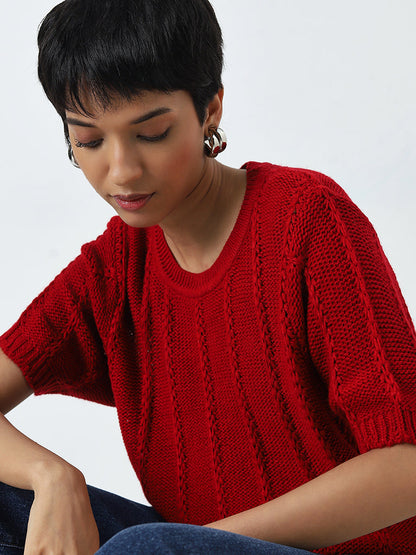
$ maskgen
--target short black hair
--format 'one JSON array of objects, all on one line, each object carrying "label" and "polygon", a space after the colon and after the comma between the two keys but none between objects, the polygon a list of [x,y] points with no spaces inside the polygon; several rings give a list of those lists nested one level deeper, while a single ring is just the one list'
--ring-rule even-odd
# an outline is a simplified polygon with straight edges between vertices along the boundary
[{"label": "short black hair", "polygon": [[202,125],[209,102],[222,87],[223,45],[221,30],[212,7],[208,0],[65,0],[52,9],[42,22],[38,34],[39,57],[38,62],[38,75],[47,96],[65,122],[65,110],[77,111],[89,115],[82,101],[86,94],[105,109],[117,95],[129,100],[142,92],[154,90],[168,92],[185,89],[191,95],[199,120]]}]

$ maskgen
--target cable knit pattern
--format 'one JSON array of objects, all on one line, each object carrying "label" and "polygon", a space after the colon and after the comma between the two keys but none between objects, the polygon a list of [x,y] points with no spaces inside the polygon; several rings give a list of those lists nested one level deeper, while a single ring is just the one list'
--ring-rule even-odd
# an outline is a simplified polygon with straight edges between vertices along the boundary
[{"label": "cable knit pattern", "polygon": [[[168,520],[202,524],[239,512],[281,495],[358,454],[372,449],[402,443],[416,443],[416,335],[404,300],[372,226],[339,186],[320,173],[251,162],[246,165],[248,186],[238,220],[220,256],[210,269],[197,275],[179,268],[158,226],[143,230],[130,228],[115,216],[102,236],[83,247],[80,255],[34,300],[15,325],[0,338],[0,347],[18,364],[35,393],[61,393],[116,406],[126,448],[149,502]],[[318,553],[416,554],[416,518]]]}]

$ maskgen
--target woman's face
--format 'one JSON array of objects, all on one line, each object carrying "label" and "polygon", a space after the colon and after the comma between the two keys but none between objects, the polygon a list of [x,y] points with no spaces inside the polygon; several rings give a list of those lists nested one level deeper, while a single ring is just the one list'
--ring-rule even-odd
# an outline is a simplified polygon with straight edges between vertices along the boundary
[{"label": "woman's face", "polygon": [[[69,135],[75,158],[88,180],[94,188],[116,211],[127,224],[136,227],[147,227],[162,223],[172,217],[186,205],[187,200],[203,178],[206,159],[203,152],[204,131],[211,122],[208,118],[204,125],[200,124],[190,95],[184,91],[176,91],[171,93],[147,92],[132,100],[120,99],[105,110],[90,103],[85,106],[94,117],[89,117],[73,112],[66,112]],[[214,102],[221,104],[219,96]]]}]

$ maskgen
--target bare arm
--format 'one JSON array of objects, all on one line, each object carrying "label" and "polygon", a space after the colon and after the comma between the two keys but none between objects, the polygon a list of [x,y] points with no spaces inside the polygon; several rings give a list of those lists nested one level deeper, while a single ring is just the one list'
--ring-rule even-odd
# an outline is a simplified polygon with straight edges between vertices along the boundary
[{"label": "bare arm", "polygon": [[32,441],[16,429],[3,415],[29,396],[32,392],[18,367],[0,350],[0,481],[18,488],[33,490],[35,497],[29,521],[25,552],[26,555],[57,553],[88,555],[95,553],[99,546],[98,532],[91,508],[84,478],[81,472],[55,454]]},{"label": "bare arm", "polygon": [[32,394],[32,391],[23,376],[23,375],[17,365],[12,362],[0,348],[0,412],[6,414],[15,407]]},{"label": "bare arm", "polygon": [[338,544],[396,523],[416,515],[416,446],[404,444],[388,448],[374,450],[350,460],[294,490],[276,499],[255,508],[214,523],[208,526],[290,546],[307,549],[315,549]]}]

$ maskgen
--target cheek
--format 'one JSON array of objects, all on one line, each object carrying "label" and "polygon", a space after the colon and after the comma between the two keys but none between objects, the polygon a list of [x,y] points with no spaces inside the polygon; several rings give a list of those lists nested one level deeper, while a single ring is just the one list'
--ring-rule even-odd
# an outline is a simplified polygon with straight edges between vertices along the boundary
[{"label": "cheek", "polygon": [[81,155],[78,161],[82,172],[87,180],[96,191],[101,195],[101,190],[104,184],[105,178],[103,161],[102,163],[96,155],[93,160],[90,160],[88,156],[83,156]]},{"label": "cheek", "polygon": [[100,186],[100,181],[98,177],[96,169],[92,168],[90,168],[88,164],[83,164],[81,163],[80,165],[85,177],[92,186],[97,192],[99,192]]},{"label": "cheek", "polygon": [[83,173],[86,179],[99,196],[103,198],[104,200],[108,200],[106,194],[105,179],[98,174],[97,169],[86,168],[81,166],[81,170]]},{"label": "cheek", "polygon": [[179,173],[181,174],[192,173],[196,171],[200,171],[203,166],[204,161],[203,138],[202,132],[185,136],[178,144],[177,148],[167,158],[167,169],[170,173],[170,175]]}]

